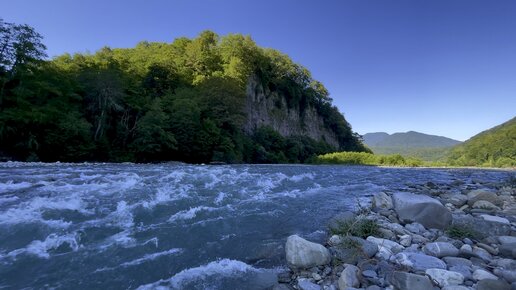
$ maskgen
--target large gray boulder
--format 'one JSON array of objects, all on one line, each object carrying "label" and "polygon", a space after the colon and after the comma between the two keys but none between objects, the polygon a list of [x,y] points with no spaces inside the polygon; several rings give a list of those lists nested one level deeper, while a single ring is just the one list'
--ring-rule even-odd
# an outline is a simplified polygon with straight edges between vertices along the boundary
[{"label": "large gray boulder", "polygon": [[425,254],[440,258],[448,256],[454,257],[458,255],[460,250],[456,248],[453,244],[446,242],[432,242],[434,243],[430,243],[426,244],[423,248],[423,251]]},{"label": "large gray boulder", "polygon": [[292,235],[287,238],[286,247],[286,258],[287,262],[291,267],[296,268],[310,268],[316,266],[328,264],[331,260],[331,256],[329,252],[325,247],[321,245],[316,243],[310,242],[296,235]]},{"label": "large gray boulder", "polygon": [[453,225],[456,227],[466,229],[473,231],[476,239],[482,239],[491,236],[511,236],[511,226],[503,223],[495,222],[486,220],[468,215],[458,215],[453,217]]},{"label": "large gray boulder", "polygon": [[452,216],[450,211],[437,200],[425,195],[420,195],[404,192],[398,192],[393,194],[393,198],[394,208],[400,220],[405,223],[417,222],[428,228],[445,229],[452,221]]},{"label": "large gray boulder", "polygon": [[433,289],[433,285],[427,276],[418,275],[410,273],[402,272],[394,272],[391,279],[391,282],[395,289],[404,290],[426,290]]},{"label": "large gray boulder", "polygon": [[385,192],[380,192],[375,194],[374,194],[372,198],[372,205],[373,209],[392,209],[393,207],[393,203],[391,197],[384,193]]},{"label": "large gray boulder", "polygon": [[402,252],[395,255],[394,259],[397,264],[407,267],[417,272],[418,271],[423,272],[427,270],[432,268],[441,269],[447,269],[446,263],[439,259],[435,257],[415,252]]},{"label": "large gray boulder", "polygon": [[476,202],[481,200],[490,202],[491,203],[497,206],[502,206],[503,204],[503,200],[499,197],[498,197],[496,193],[488,191],[484,189],[480,189],[478,190],[474,190],[468,193],[467,196],[468,200],[468,204],[469,206],[473,206]]}]

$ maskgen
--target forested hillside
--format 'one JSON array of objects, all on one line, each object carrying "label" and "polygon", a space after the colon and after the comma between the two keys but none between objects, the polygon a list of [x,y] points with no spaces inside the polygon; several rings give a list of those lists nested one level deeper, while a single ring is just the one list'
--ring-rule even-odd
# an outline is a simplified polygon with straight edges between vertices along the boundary
[{"label": "forested hillside", "polygon": [[516,117],[502,124],[480,133],[474,136],[462,144],[453,148],[449,155],[448,163],[457,166],[477,166],[500,167],[516,167]]},{"label": "forested hillside", "polygon": [[[287,56],[273,49],[260,48],[249,36],[233,34],[222,37],[208,30],[193,39],[179,38],[170,43],[141,42],[134,48],[104,48],[93,54],[66,54],[49,61],[46,57],[42,36],[29,26],[7,23],[0,20],[0,157],[7,159],[38,161],[136,161],[141,162],[175,160],[189,162],[207,162],[214,161],[259,163],[280,162],[303,162],[316,155],[334,151],[367,151],[344,118],[334,106],[328,92],[321,83],[313,79],[307,69],[295,63]],[[256,127],[252,131],[244,130],[248,117],[245,109],[246,89],[251,78],[259,81],[266,90],[282,96],[286,104],[277,107],[289,112],[294,111],[300,116],[300,128],[304,128],[305,111],[315,112],[338,143],[331,145],[322,138],[315,139],[304,135],[281,134],[269,126]]]}]

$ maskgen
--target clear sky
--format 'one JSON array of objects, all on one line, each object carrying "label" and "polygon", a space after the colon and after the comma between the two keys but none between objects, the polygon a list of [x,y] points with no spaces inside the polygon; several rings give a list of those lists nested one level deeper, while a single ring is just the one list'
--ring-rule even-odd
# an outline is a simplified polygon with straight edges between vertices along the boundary
[{"label": "clear sky", "polygon": [[194,37],[203,30],[210,29],[220,34],[235,33],[249,34],[261,46],[275,48],[289,55],[297,62],[307,67],[329,90],[334,102],[359,134],[381,131],[392,133],[412,130],[464,140],[484,130],[508,120],[516,115],[516,0],[358,0],[312,1],[290,0],[261,1],[189,0],[175,1],[142,0],[138,1],[78,0],[0,0],[0,16],[4,21],[29,24],[42,34],[50,57],[67,52],[93,52],[105,45],[112,47],[132,47],[141,40],[169,42],[180,36]]}]

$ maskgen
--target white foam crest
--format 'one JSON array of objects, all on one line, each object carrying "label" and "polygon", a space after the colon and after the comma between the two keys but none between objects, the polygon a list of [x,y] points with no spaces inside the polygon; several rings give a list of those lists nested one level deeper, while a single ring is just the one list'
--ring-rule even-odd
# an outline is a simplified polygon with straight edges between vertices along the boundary
[{"label": "white foam crest", "polygon": [[199,206],[188,209],[180,211],[170,217],[169,221],[173,222],[174,221],[181,220],[185,220],[192,219],[196,217],[198,212],[203,211],[209,211],[209,212],[219,209],[217,208],[210,207],[204,206]]},{"label": "white foam crest", "polygon": [[140,286],[136,289],[142,290],[151,289],[168,289],[161,284],[166,284],[170,287],[178,289],[182,289],[184,284],[191,281],[202,280],[214,275],[228,277],[252,271],[253,272],[258,272],[264,270],[255,268],[241,261],[229,259],[221,259],[223,260],[214,261],[198,267],[186,269],[178,273],[166,280],[160,280],[156,282]]},{"label": "white foam crest", "polygon": [[155,259],[160,257],[165,256],[176,254],[183,252],[183,249],[179,248],[174,248],[169,250],[150,254],[145,255],[141,258],[137,259],[127,262],[121,264],[120,266],[125,267],[137,265],[150,261],[155,260]]},{"label": "white foam crest", "polygon": [[128,205],[126,201],[122,200],[117,203],[117,207],[115,211],[110,215],[110,219],[117,225],[123,228],[131,228],[134,224],[133,216],[132,211],[132,207]]},{"label": "white foam crest", "polygon": [[159,179],[160,182],[171,181],[171,180],[177,182],[181,181],[186,174],[187,173],[183,170],[177,170],[177,169],[172,172],[160,178]]},{"label": "white foam crest", "polygon": [[0,197],[0,205],[4,203],[6,203],[15,201],[19,199],[17,196],[8,195]]},{"label": "white foam crest", "polygon": [[[279,186],[284,180],[289,178],[284,174],[282,173],[276,173],[271,176],[263,175],[258,177],[257,180],[257,185],[260,189],[258,193],[259,195],[264,194],[269,192],[273,189]],[[258,195],[258,199],[262,199],[259,197]]]},{"label": "white foam crest", "polygon": [[222,202],[225,198],[228,195],[224,192],[219,192],[216,198],[215,197],[214,203],[218,205],[222,203]]},{"label": "white foam crest", "polygon": [[28,188],[32,186],[32,184],[28,182],[20,182],[16,183],[12,180],[10,180],[4,183],[0,183],[0,193],[3,193],[16,190]]},{"label": "white foam crest", "polygon": [[76,234],[69,234],[60,236],[52,232],[44,241],[38,240],[33,241],[24,248],[14,250],[8,253],[7,257],[15,258],[21,254],[27,254],[34,255],[38,257],[48,259],[50,256],[49,250],[56,249],[65,244],[69,246],[72,251],[76,251],[79,249],[79,245]]},{"label": "white foam crest", "polygon": [[216,175],[212,173],[207,174],[207,175],[211,180],[211,182],[209,182],[205,183],[204,187],[207,189],[213,189],[215,185],[219,184],[222,180]]},{"label": "white foam crest", "polygon": [[136,241],[137,240],[132,237],[130,237],[132,231],[126,230],[123,231],[118,233],[111,236],[106,239],[103,245],[99,246],[99,250],[104,250],[110,247],[115,245],[119,245],[125,248],[133,247],[133,246],[137,245]]},{"label": "white foam crest", "polygon": [[148,201],[144,201],[142,204],[143,207],[148,208],[152,208],[159,204],[167,203],[171,201],[180,200],[180,199],[189,198],[188,192],[192,189],[192,185],[182,185],[178,187],[166,186],[161,187],[157,189],[157,191],[153,197]]},{"label": "white foam crest", "polygon": [[287,179],[291,180],[289,181],[298,182],[304,180],[302,179],[306,179],[313,180],[314,178],[314,174],[312,173],[302,173],[304,174],[295,175]]},{"label": "white foam crest", "polygon": [[63,210],[72,210],[80,212],[84,214],[94,214],[86,209],[87,204],[77,195],[73,195],[63,198],[52,198],[36,197],[28,201],[21,203],[14,207],[12,207],[5,211],[0,213],[0,224],[13,224],[35,222],[39,222],[47,224],[51,226],[64,227],[68,226],[71,223],[60,220],[46,220],[42,218],[42,211],[46,209]]},{"label": "white foam crest", "polygon": [[103,175],[98,174],[88,175],[83,172],[81,172],[79,176],[79,179],[84,181],[88,180],[97,179],[95,178],[99,178]]},{"label": "white foam crest", "polygon": [[63,193],[69,192],[85,194],[97,194],[108,195],[117,192],[123,192],[135,186],[140,183],[141,179],[136,173],[128,172],[116,174],[109,174],[96,178],[91,178],[85,175],[78,178],[80,184],[66,183],[61,181],[54,183],[48,183],[43,187],[38,190]]}]

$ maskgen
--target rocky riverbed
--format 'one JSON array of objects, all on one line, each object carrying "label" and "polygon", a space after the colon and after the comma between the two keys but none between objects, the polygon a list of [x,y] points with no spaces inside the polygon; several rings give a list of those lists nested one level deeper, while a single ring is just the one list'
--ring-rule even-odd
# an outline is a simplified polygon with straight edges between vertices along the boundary
[{"label": "rocky riverbed", "polygon": [[285,246],[289,270],[278,274],[278,284],[271,288],[275,290],[300,289],[304,290],[337,289],[364,289],[368,290],[389,289],[414,290],[425,289],[460,290],[472,289],[483,290],[516,290],[516,181],[509,180],[498,183],[465,183],[457,180],[452,184],[414,184],[405,192],[379,192],[373,195],[370,204],[357,206],[357,212],[344,212],[330,222],[327,242],[323,245],[311,242],[296,235],[289,236]]}]

